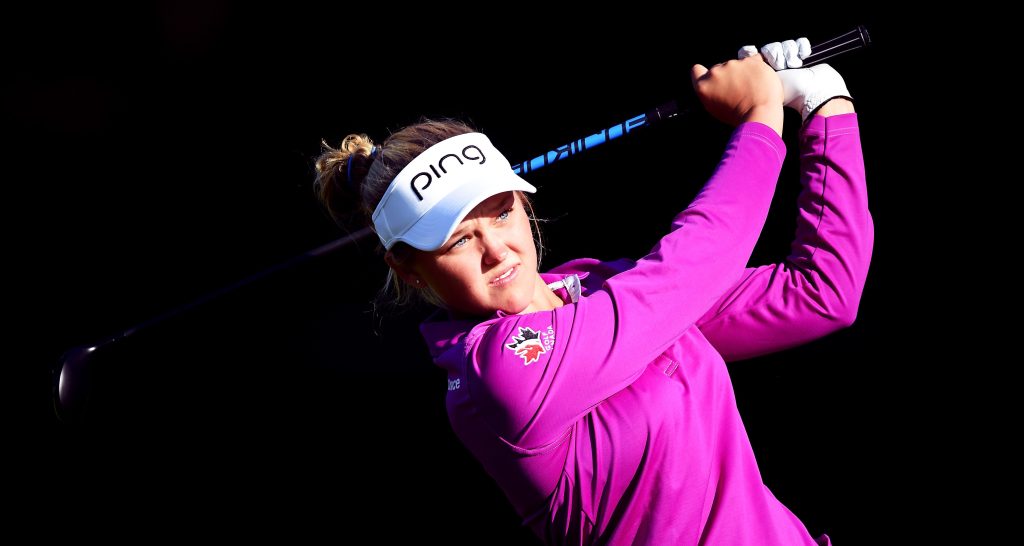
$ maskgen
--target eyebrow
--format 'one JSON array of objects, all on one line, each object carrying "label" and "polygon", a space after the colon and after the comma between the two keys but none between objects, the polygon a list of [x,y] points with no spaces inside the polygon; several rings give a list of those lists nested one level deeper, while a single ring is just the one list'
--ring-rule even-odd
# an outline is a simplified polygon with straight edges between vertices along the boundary
[{"label": "eyebrow", "polygon": [[[510,200],[514,202],[515,194],[511,195],[511,199],[507,198],[498,200],[496,205],[488,209],[488,212],[493,213],[501,210],[502,212]],[[445,243],[450,243],[458,237],[464,232],[464,228],[459,227]]]},{"label": "eyebrow", "polygon": [[490,209],[490,212],[496,212],[500,210],[504,210],[505,206],[510,200],[514,201],[515,195],[510,195],[511,199],[507,197],[498,201],[496,205]]}]

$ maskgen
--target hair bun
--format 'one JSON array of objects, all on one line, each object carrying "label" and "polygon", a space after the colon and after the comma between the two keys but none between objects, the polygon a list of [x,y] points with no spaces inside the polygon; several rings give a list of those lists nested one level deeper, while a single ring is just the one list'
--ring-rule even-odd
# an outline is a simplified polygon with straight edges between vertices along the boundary
[{"label": "hair bun", "polygon": [[336,222],[341,221],[341,216],[346,215],[358,209],[361,202],[360,187],[370,167],[369,159],[376,147],[372,140],[365,134],[350,134],[343,139],[338,147],[334,148],[322,140],[322,153],[315,161],[316,178],[314,182],[314,189],[320,201],[328,205],[328,211]]}]

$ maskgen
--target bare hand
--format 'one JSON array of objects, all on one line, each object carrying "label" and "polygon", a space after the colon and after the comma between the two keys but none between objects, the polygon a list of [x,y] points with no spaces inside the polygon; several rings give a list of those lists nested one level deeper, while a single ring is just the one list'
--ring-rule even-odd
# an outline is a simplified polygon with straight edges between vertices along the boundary
[{"label": "bare hand", "polygon": [[[712,116],[732,126],[736,126],[745,121],[764,121],[781,133],[783,94],[782,83],[775,71],[765,61],[759,54],[743,59],[735,59],[714,65],[709,69],[697,63],[691,68],[691,77],[694,88],[703,105]],[[774,125],[777,110],[778,126]]]}]

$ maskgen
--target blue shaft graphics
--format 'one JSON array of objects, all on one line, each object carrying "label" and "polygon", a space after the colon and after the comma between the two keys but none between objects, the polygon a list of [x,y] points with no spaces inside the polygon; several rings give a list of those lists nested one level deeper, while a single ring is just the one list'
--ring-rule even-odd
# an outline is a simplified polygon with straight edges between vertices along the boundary
[{"label": "blue shaft graphics", "polygon": [[514,172],[520,175],[528,173],[555,162],[595,147],[609,141],[620,137],[648,124],[648,114],[641,114],[582,138],[574,140],[553,150],[548,151],[532,159],[518,163],[512,166]]}]

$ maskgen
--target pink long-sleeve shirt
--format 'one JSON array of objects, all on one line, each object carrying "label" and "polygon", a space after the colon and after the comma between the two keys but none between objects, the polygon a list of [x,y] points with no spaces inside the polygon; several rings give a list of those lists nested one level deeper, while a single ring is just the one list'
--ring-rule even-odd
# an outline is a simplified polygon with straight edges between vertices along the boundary
[{"label": "pink long-sleeve shirt", "polygon": [[814,116],[800,131],[801,190],[796,238],[784,263],[746,267],[764,225],[786,152],[783,140],[768,126],[755,122],[742,123],[733,131],[717,169],[690,205],[673,219],[670,230],[645,257],[604,262],[588,258],[576,259],[540,274],[565,304],[558,308],[524,314],[498,312],[484,320],[454,320],[440,309],[419,326],[435,363],[448,372],[447,412],[454,432],[502,489],[525,524],[546,544],[768,545],[830,545],[827,534],[812,538],[804,524],[764,486],[735,399],[726,363],[803,344],[853,323],[873,251],[873,223],[868,207],[864,169],[856,113],[828,117]]}]

